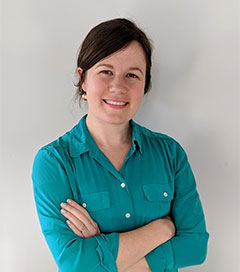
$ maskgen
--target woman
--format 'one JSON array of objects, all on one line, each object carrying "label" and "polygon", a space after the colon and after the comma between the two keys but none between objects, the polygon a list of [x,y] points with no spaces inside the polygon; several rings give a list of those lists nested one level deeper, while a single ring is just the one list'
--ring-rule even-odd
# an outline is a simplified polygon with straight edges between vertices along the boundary
[{"label": "woman", "polygon": [[77,93],[80,99],[87,101],[89,111],[74,128],[53,142],[41,148],[35,157],[32,174],[35,200],[39,218],[43,233],[60,271],[128,271],[168,271],[175,272],[179,268],[202,263],[206,257],[208,234],[206,230],[204,216],[195,181],[185,152],[177,142],[168,136],[154,132],[135,123],[132,119],[138,109],[145,94],[149,91],[151,83],[151,45],[145,34],[131,21],[124,19],[114,19],[100,24],[91,30],[82,44],[78,58],[77,71],[79,78]]}]

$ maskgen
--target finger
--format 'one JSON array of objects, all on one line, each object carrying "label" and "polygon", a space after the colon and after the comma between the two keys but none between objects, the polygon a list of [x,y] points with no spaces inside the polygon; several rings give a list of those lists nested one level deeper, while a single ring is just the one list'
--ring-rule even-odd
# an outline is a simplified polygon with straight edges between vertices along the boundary
[{"label": "finger", "polygon": [[84,237],[81,231],[79,231],[77,227],[68,219],[66,222],[66,223],[70,228],[77,236],[81,237],[85,238]]},{"label": "finger", "polygon": [[98,233],[92,234],[88,232],[86,228],[83,229],[85,230],[81,231],[83,232],[79,231],[79,229],[69,220],[66,221],[67,224],[77,236],[84,238],[89,238],[96,235],[100,235],[100,233]]},{"label": "finger", "polygon": [[65,203],[63,207],[64,207],[69,205],[77,209],[81,212],[86,215],[89,220],[92,224],[95,229],[94,231],[98,233],[99,234],[100,234],[100,230],[96,222],[92,219],[87,210],[80,205],[78,203],[71,199],[67,199],[67,203]]},{"label": "finger", "polygon": [[93,229],[89,231],[85,225],[77,218],[74,215],[67,211],[62,209],[61,212],[68,220],[66,222],[70,227],[70,223],[72,224],[71,226],[74,231],[75,234],[84,238],[89,238],[96,235],[100,235],[101,233],[98,227]]},{"label": "finger", "polygon": [[63,209],[61,209],[61,213],[68,219],[73,222],[74,222],[74,225],[80,230],[82,229],[83,225],[84,225],[89,232],[94,232],[96,228],[95,228],[86,216],[86,215],[81,212],[75,208],[69,205],[66,205],[66,203],[62,203],[61,206],[65,208]]},{"label": "finger", "polygon": [[[68,220],[66,222],[67,224],[70,223],[73,225],[74,229],[78,231],[78,233],[77,235],[80,236],[85,237],[91,234],[91,232],[87,229],[86,225],[77,218],[71,213],[66,211],[62,211],[64,210],[62,208],[61,212]],[[93,232],[96,232],[95,228],[94,230],[93,228]],[[80,234],[81,232],[81,235],[78,234]],[[70,227],[70,224],[69,225]]]},{"label": "finger", "polygon": [[66,202],[70,205],[77,209],[83,213],[90,219],[93,221],[90,215],[86,209],[84,208],[79,204],[73,200],[71,199],[67,199],[67,200]]},{"label": "finger", "polygon": [[69,199],[68,198],[66,202],[73,207],[77,209],[88,217],[89,221],[96,227],[98,227],[95,221],[92,219],[87,210],[73,200]]}]

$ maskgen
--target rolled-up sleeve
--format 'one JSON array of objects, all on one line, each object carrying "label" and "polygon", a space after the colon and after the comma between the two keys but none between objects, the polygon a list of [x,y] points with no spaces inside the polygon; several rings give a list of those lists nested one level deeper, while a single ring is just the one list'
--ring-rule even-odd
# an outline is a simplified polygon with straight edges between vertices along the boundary
[{"label": "rolled-up sleeve", "polygon": [[49,150],[42,148],[37,153],[34,160],[32,172],[33,187],[36,206],[39,219],[42,231],[47,243],[60,271],[62,272],[97,271],[107,271],[112,272],[117,271],[116,261],[118,252],[119,240],[119,234],[115,232],[107,234],[102,234],[85,239],[74,234],[70,228],[65,223],[66,219],[60,212],[60,203],[68,198],[72,198],[73,194],[70,184],[69,178],[63,164]]},{"label": "rolled-up sleeve", "polygon": [[176,231],[176,235],[171,239],[158,247],[145,256],[150,267],[153,272],[175,271],[179,268],[200,264],[204,262],[207,252],[207,246],[209,235],[206,229],[205,219],[198,192],[197,192],[195,179],[188,161],[186,154],[179,144],[177,145],[174,156],[175,158],[174,164],[175,172],[175,192],[171,207],[171,215],[174,221]]}]

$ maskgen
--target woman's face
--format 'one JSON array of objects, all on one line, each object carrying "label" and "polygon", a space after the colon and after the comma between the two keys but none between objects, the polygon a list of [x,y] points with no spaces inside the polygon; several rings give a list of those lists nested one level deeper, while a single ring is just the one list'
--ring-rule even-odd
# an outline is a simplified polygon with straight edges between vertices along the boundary
[{"label": "woman's face", "polygon": [[[91,120],[114,124],[123,124],[129,121],[136,113],[140,105],[144,95],[146,64],[144,52],[141,46],[137,41],[132,41],[129,46],[101,60],[88,70],[87,71],[85,79],[82,86],[83,90],[87,93],[88,111],[88,116]],[[79,69],[79,74],[81,74],[81,70]]]}]

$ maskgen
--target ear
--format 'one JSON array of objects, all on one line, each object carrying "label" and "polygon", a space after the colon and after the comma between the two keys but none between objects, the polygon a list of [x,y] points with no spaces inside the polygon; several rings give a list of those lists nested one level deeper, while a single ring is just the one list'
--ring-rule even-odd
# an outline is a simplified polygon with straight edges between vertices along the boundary
[{"label": "ear", "polygon": [[[83,69],[79,67],[77,68],[77,72],[80,78],[81,78],[83,71]],[[84,90],[85,86],[85,79],[84,82],[82,83],[82,87]]]},{"label": "ear", "polygon": [[81,78],[82,72],[83,71],[82,68],[78,67],[77,70],[77,72],[80,78]]}]

